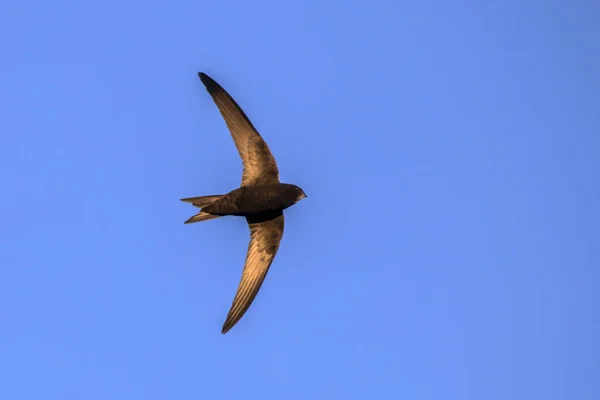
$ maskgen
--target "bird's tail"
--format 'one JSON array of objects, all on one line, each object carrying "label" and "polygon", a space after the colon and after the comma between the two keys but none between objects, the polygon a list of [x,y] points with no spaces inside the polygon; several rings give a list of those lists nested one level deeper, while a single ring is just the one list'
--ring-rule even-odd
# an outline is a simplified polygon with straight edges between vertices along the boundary
[{"label": "bird's tail", "polygon": [[222,216],[211,214],[206,212],[200,211],[199,213],[193,216],[184,222],[184,224],[188,224],[192,223],[205,221],[218,218]]},{"label": "bird's tail", "polygon": [[[201,208],[205,207],[211,204],[215,201],[222,197],[222,195],[210,195],[206,196],[200,196],[198,197],[184,198],[180,200],[184,202],[190,203],[196,207]],[[221,216],[208,213],[201,210],[200,209],[199,213],[193,216],[183,223],[186,224],[214,219]]]},{"label": "bird's tail", "polygon": [[215,201],[222,197],[222,195],[209,195],[207,196],[201,196],[197,197],[185,198],[181,199],[182,202],[190,203],[199,208],[205,207],[211,204]]}]

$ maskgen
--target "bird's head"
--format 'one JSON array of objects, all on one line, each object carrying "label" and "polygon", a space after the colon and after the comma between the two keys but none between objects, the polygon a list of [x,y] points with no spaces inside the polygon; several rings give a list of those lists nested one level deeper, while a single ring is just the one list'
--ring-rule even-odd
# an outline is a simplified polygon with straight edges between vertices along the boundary
[{"label": "bird's head", "polygon": [[299,201],[307,197],[307,196],[304,191],[300,187],[296,186],[296,188],[298,195],[297,201]]},{"label": "bird's head", "polygon": [[294,203],[296,203],[303,199],[307,197],[304,191],[299,187],[295,185],[291,184],[286,184],[285,193],[286,191],[286,197]]}]

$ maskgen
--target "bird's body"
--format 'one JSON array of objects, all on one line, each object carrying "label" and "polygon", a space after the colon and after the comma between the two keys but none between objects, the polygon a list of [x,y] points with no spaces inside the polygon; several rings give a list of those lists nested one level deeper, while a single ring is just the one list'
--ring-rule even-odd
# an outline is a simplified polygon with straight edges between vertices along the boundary
[{"label": "bird's body", "polygon": [[207,206],[200,210],[215,215],[224,216],[228,215],[250,217],[258,214],[269,213],[276,211],[281,211],[291,206],[297,202],[299,194],[295,186],[286,184],[275,184],[259,186],[245,186],[234,190],[224,195]]},{"label": "bird's body", "polygon": [[241,281],[226,320],[222,329],[223,334],[233,327],[246,312],[261,286],[278,249],[283,234],[284,224],[283,211],[302,199],[306,197],[302,189],[295,185],[280,182],[277,165],[269,148],[248,118],[229,94],[211,78],[200,72],[199,76],[218,107],[227,124],[244,165],[241,187],[222,195],[211,195],[181,199],[199,208],[199,212],[186,221],[186,223],[200,222],[225,216],[245,217],[249,225],[251,236]]}]

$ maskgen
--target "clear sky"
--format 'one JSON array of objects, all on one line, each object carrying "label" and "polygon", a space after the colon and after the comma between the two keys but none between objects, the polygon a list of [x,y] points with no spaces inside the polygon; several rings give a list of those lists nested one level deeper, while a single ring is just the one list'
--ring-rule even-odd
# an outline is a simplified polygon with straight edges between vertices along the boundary
[{"label": "clear sky", "polygon": [[[76,2],[76,0],[6,2],[0,8],[0,211],[0,398],[8,400],[309,399],[545,399],[600,399],[600,192],[600,5],[593,1],[295,1]],[[197,77],[198,70],[208,73],[235,97],[272,148],[284,181],[300,185],[309,196],[286,212],[286,228],[280,251],[256,300],[244,318],[225,337],[219,333],[241,276],[249,235],[244,219],[231,217],[190,225],[183,224],[196,210],[179,198],[227,192],[240,184],[241,164],[222,117]]]}]

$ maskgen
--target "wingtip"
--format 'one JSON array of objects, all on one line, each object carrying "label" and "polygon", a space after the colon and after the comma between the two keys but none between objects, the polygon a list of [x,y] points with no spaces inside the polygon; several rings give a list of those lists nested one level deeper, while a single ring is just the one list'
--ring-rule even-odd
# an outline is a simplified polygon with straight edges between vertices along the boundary
[{"label": "wingtip", "polygon": [[221,330],[221,334],[224,335],[232,328],[232,326],[228,326],[227,321],[223,326]]},{"label": "wingtip", "polygon": [[202,72],[198,72],[199,79],[204,83],[210,82],[213,80],[208,75]]},{"label": "wingtip", "polygon": [[228,315],[223,325],[221,330],[221,334],[225,335],[227,333],[236,325],[239,320],[239,318],[234,318],[233,319],[231,315]]},{"label": "wingtip", "polygon": [[217,82],[208,75],[202,72],[199,72],[198,75],[201,81],[209,92],[211,93],[219,90],[223,90]]}]

